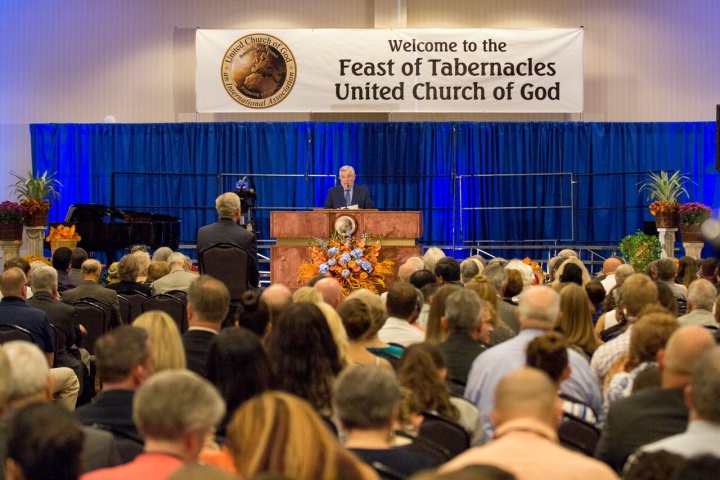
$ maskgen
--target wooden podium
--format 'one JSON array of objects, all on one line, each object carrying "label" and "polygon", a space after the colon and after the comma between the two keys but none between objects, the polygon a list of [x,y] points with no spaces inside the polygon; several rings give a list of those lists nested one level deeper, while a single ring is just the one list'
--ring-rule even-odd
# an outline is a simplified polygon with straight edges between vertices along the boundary
[{"label": "wooden podium", "polygon": [[270,236],[276,238],[276,245],[271,247],[270,264],[270,275],[271,283],[282,283],[294,291],[305,284],[297,281],[299,267],[305,260],[309,260],[308,247],[313,244],[315,238],[329,238],[335,228],[335,223],[340,217],[349,216],[355,223],[356,229],[353,235],[358,236],[368,232],[375,239],[383,238],[379,260],[390,258],[395,262],[393,278],[386,278],[386,287],[397,280],[397,268],[410,257],[421,253],[421,247],[416,245],[415,240],[423,235],[422,217],[419,212],[337,209],[317,209],[312,211],[294,212],[270,212]]}]

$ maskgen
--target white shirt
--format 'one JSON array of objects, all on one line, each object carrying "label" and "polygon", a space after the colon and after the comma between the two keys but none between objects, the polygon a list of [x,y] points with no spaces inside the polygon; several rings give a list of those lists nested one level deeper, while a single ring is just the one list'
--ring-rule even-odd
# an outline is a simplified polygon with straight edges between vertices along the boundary
[{"label": "white shirt", "polygon": [[382,328],[378,331],[378,336],[381,341],[387,343],[393,343],[401,345],[405,347],[415,343],[422,343],[425,339],[425,333],[413,326],[403,319],[393,317],[389,317]]}]

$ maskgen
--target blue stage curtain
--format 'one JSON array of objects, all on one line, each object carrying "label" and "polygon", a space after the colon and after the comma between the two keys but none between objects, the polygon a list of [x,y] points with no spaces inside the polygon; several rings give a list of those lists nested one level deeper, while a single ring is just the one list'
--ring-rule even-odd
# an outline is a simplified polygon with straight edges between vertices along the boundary
[{"label": "blue stage curtain", "polygon": [[[356,168],[359,182],[371,188],[376,207],[385,210],[422,210],[425,232],[420,240],[424,245],[467,246],[479,241],[615,245],[624,236],[642,228],[642,222],[652,220],[645,197],[638,195],[638,183],[644,180],[648,171],[679,170],[692,178],[687,185],[690,200],[718,207],[720,203],[719,177],[714,168],[715,124],[711,122],[662,123],[578,123],[518,122],[469,123],[458,122],[296,123],[60,124],[30,125],[34,170],[55,172],[63,185],[61,201],[51,211],[51,221],[62,221],[69,205],[77,203],[100,203],[130,210],[147,210],[182,217],[181,243],[194,243],[197,228],[215,220],[214,199],[220,192],[231,190],[242,176],[251,174],[251,185],[258,191],[257,212],[260,238],[269,238],[269,212],[276,209],[310,209],[323,206],[327,189],[334,184],[339,167],[348,163]],[[534,252],[512,252],[531,256]]]}]

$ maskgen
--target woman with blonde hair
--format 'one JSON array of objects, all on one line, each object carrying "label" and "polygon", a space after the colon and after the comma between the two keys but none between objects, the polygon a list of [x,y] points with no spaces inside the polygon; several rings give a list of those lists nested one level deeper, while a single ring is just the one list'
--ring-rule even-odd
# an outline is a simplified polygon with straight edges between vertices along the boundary
[{"label": "woman with blonde hair", "polygon": [[436,247],[430,247],[425,253],[423,257],[423,262],[426,269],[435,274],[435,266],[440,259],[446,256],[444,252],[440,248]]},{"label": "woman with blonde hair", "polygon": [[323,314],[329,326],[332,336],[337,348],[338,356],[338,361],[343,368],[353,363],[353,359],[349,355],[349,343],[347,333],[340,317],[335,309],[325,302],[320,302],[316,304]]},{"label": "woman with blonde hair", "polygon": [[308,403],[293,395],[281,392],[266,392],[243,403],[234,415],[228,429],[227,443],[240,478],[248,479],[265,472],[284,475],[297,480],[353,480],[378,479],[377,474],[353,455],[342,448],[315,411]]},{"label": "woman with blonde hair", "polygon": [[318,290],[312,287],[306,286],[301,287],[293,293],[293,303],[299,303],[304,302],[316,304],[323,302],[322,293]]},{"label": "woman with blonde hair", "polygon": [[568,257],[560,266],[556,271],[554,277],[552,284],[553,288],[557,291],[562,288],[563,278],[563,273],[568,265],[574,265],[580,268],[582,282],[581,286],[585,286],[591,279],[591,277],[587,270],[586,266],[579,259],[575,257]]},{"label": "woman with blonde hair", "polygon": [[[495,328],[491,333],[489,346],[493,346],[503,342],[515,336],[515,332],[498,316],[498,302],[504,301],[498,297],[497,292],[494,286],[488,282],[487,278],[483,275],[478,275],[464,287],[475,291],[483,302],[483,309],[489,309],[490,313],[490,324]],[[509,269],[508,276],[519,273],[515,270]]]},{"label": "woman with blonde hair", "polygon": [[152,345],[152,351],[154,359],[154,367],[156,372],[166,369],[182,369],[186,368],[186,357],[179,330],[174,320],[167,313],[157,310],[152,310],[142,314],[135,319],[133,326],[142,328],[148,332]]},{"label": "woman with blonde hair", "polygon": [[569,283],[564,286],[560,292],[560,308],[562,313],[559,325],[570,346],[589,359],[602,342],[594,329],[592,318],[593,307],[585,289],[574,283]]}]

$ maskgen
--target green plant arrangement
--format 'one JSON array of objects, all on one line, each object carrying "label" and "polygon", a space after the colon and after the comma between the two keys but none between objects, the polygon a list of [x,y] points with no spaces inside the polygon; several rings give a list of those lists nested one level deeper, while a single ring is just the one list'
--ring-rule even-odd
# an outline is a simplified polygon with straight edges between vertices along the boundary
[{"label": "green plant arrangement", "polygon": [[667,171],[661,171],[659,174],[652,172],[648,174],[649,179],[640,183],[639,193],[645,191],[647,192],[647,200],[655,200],[649,207],[651,212],[655,217],[659,213],[675,214],[679,208],[678,200],[681,194],[689,195],[684,186],[685,182],[690,179],[687,176],[681,175],[679,171],[675,171],[672,175]]},{"label": "green plant arrangement", "polygon": [[643,272],[651,262],[660,258],[661,252],[661,245],[658,237],[646,234],[638,230],[635,234],[624,237],[619,244],[619,248],[622,255],[630,265],[634,268],[636,272]]},{"label": "green plant arrangement", "polygon": [[40,226],[46,223],[46,216],[53,202],[59,198],[59,193],[58,188],[63,186],[58,180],[54,178],[54,174],[49,174],[46,170],[42,175],[33,173],[29,170],[25,177],[13,172],[9,173],[19,180],[12,187],[14,188],[13,193],[15,193],[22,204],[27,208],[29,217],[37,216],[44,217],[40,222]]},{"label": "green plant arrangement", "polygon": [[712,211],[710,207],[700,203],[694,202],[684,204],[679,206],[680,221],[687,225],[700,225],[710,218]]}]

